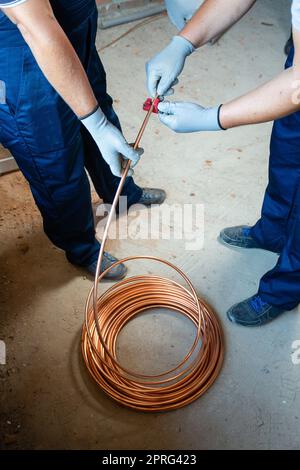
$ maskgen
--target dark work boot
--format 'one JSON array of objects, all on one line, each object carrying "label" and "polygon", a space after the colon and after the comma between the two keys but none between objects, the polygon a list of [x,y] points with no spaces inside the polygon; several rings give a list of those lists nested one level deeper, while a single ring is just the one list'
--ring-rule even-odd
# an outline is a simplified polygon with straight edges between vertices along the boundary
[{"label": "dark work boot", "polygon": [[236,304],[230,308],[227,312],[227,316],[230,321],[244,326],[260,326],[269,322],[276,318],[285,311],[269,304],[263,301],[261,297],[257,294],[241,302]]},{"label": "dark work boot", "polygon": [[236,226],[234,227],[229,227],[222,230],[219,237],[220,241],[224,244],[243,248],[262,248],[252,237],[250,233],[252,227],[246,226]]},{"label": "dark work boot", "polygon": [[138,202],[138,204],[142,204],[148,206],[152,205],[153,204],[161,204],[165,201],[166,197],[166,193],[163,189],[151,188],[142,188],[142,194]]},{"label": "dark work boot", "polygon": [[[105,275],[104,279],[111,280],[119,280],[124,278],[127,272],[127,269],[125,265],[121,263],[122,264],[120,264],[113,268]],[[106,269],[113,264],[119,260],[107,252],[104,252],[103,259],[102,258],[101,272],[102,272]],[[87,266],[83,269],[85,269],[94,277],[96,273],[97,261],[96,259],[93,263],[88,266]]]}]

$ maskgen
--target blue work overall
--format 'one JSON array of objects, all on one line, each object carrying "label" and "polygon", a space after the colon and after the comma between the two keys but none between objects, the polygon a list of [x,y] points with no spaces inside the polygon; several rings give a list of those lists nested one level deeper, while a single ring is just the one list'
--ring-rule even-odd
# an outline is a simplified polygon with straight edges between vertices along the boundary
[{"label": "blue work overall", "polygon": [[[107,203],[111,203],[119,181],[111,172],[91,137],[68,106],[53,89],[39,68],[32,54],[15,25],[0,13],[0,85],[6,88],[6,103],[0,102],[0,142],[12,153],[29,184],[36,203],[42,215],[45,233],[54,244],[66,252],[69,262],[83,266],[89,265],[96,259],[99,249],[99,244],[95,237],[89,180],[84,169],[88,171],[98,195]],[[120,124],[112,106],[112,100],[106,89],[106,75],[95,46],[97,27],[97,11],[95,0],[51,0],[55,15],[71,42],[85,69],[96,97],[103,111],[112,123],[120,129]],[[129,205],[136,203],[140,198],[142,191],[134,182],[132,178],[128,177],[122,194],[127,196]]]},{"label": "blue work overall", "polygon": [[[262,299],[270,304],[285,310],[290,310],[296,307],[300,302],[300,111],[274,122],[270,148],[269,181],[263,204],[261,218],[251,230],[252,236],[264,247],[280,254],[279,260],[274,269],[264,275],[260,282],[259,293]],[[286,62],[286,68],[292,66],[294,51],[292,50]]]}]

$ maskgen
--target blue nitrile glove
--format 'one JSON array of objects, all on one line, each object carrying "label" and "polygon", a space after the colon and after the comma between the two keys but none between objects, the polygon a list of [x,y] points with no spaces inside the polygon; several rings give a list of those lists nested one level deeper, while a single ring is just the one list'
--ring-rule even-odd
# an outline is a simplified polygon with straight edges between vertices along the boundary
[{"label": "blue nitrile glove", "polygon": [[160,96],[165,96],[173,92],[171,87],[177,83],[177,78],[182,71],[185,63],[186,57],[190,55],[195,49],[193,45],[186,39],[181,36],[174,36],[172,40],[167,47],[166,47],[149,61],[146,65],[147,83],[148,89],[150,96],[155,97],[157,93]]},{"label": "blue nitrile glove", "polygon": [[[142,149],[135,150],[128,144],[120,131],[108,121],[99,106],[96,111],[89,116],[81,119],[82,124],[85,126],[92,136],[96,143],[104,159],[109,165],[111,170],[114,175],[120,177],[122,173],[122,168],[123,158],[128,159],[132,161],[132,168],[136,165],[143,153]],[[133,170],[129,169],[128,177],[133,174]]]},{"label": "blue nitrile glove", "polygon": [[199,7],[200,7],[204,0],[165,0],[166,7],[167,9],[168,15],[171,21],[177,28],[180,32],[184,28],[185,24],[190,20]]},{"label": "blue nitrile glove", "polygon": [[188,133],[202,131],[215,131],[223,129],[221,126],[219,119],[220,106],[209,108],[205,108],[197,104],[188,102],[162,102],[158,104],[159,114],[159,118],[161,122],[174,131],[178,133]]}]

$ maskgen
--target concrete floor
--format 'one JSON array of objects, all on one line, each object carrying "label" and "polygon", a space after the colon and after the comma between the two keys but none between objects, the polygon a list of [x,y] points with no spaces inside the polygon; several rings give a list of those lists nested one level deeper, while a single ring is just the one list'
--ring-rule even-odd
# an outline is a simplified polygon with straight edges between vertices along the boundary
[{"label": "concrete floor", "polygon": [[[294,365],[291,358],[292,342],[300,339],[300,317],[297,311],[287,313],[270,325],[255,329],[243,329],[226,321],[225,312],[232,304],[255,293],[260,276],[274,265],[277,256],[262,251],[236,252],[219,245],[216,239],[219,231],[224,226],[256,222],[267,180],[268,145],[271,124],[220,133],[184,136],[172,134],[153,118],[143,141],[145,156],[136,170],[137,183],[166,188],[169,203],[203,203],[205,207],[205,240],[203,250],[186,252],[182,241],[110,241],[108,249],[118,256],[154,253],[174,262],[189,275],[200,295],[207,299],[218,312],[226,338],[226,359],[221,375],[213,387],[199,400],[186,408],[167,414],[145,415],[122,408],[104,396],[91,381],[83,365],[79,348],[84,305],[91,283],[81,272],[67,263],[62,253],[50,244],[43,233],[41,221],[25,181],[19,172],[1,177],[0,191],[1,335],[7,346],[7,366],[0,366],[1,412],[0,432],[1,448],[20,449],[292,449],[299,448],[300,424],[300,365]],[[214,47],[208,46],[189,59],[177,90],[177,98],[199,102],[208,105],[225,101],[265,81],[281,70],[284,59],[283,47],[289,33],[289,13],[285,0],[263,0]],[[146,95],[144,71],[144,61],[165,44],[175,31],[165,16],[149,25],[145,25],[101,53],[109,80],[109,87],[128,139],[133,140],[143,116],[141,105]],[[191,339],[193,332],[183,319],[150,315],[135,320],[124,332],[120,341],[121,359],[127,364],[149,370],[159,357],[161,368],[169,365],[185,350]],[[98,33],[99,48],[128,29],[128,25]],[[133,265],[130,273],[138,272],[141,266]]]}]

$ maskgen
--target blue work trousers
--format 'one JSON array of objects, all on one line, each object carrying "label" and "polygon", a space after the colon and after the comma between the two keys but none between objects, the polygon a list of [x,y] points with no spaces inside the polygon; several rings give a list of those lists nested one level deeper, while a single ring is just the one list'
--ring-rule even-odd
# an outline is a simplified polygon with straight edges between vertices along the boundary
[{"label": "blue work trousers", "polygon": [[[263,247],[280,254],[278,262],[272,270],[264,275],[260,282],[259,293],[263,300],[274,306],[287,310],[295,308],[300,302],[300,111],[274,122],[270,145],[269,182],[266,191],[263,204],[261,218],[252,229],[251,234]],[[292,50],[286,62],[286,69],[292,65],[294,51]]]},{"label": "blue work trousers", "polygon": [[[92,263],[98,255],[99,244],[95,237],[89,181],[85,169],[89,174],[98,194],[105,202],[111,203],[120,179],[113,175],[92,138],[69,107],[56,92],[44,76],[18,30],[6,17],[2,16],[0,20],[0,86],[3,93],[6,88],[6,102],[0,101],[0,141],[13,155],[29,184],[36,203],[42,215],[45,233],[56,246],[64,250],[69,261],[77,265],[86,266]],[[84,67],[96,97],[108,120],[120,129],[120,123],[113,109],[111,97],[107,94],[106,74],[96,49],[95,43],[97,28],[97,10],[93,1],[90,12],[82,9],[81,18],[64,18],[61,23]],[[143,191],[134,182],[132,178],[127,178],[122,194],[127,196],[129,205],[137,203]]]}]

